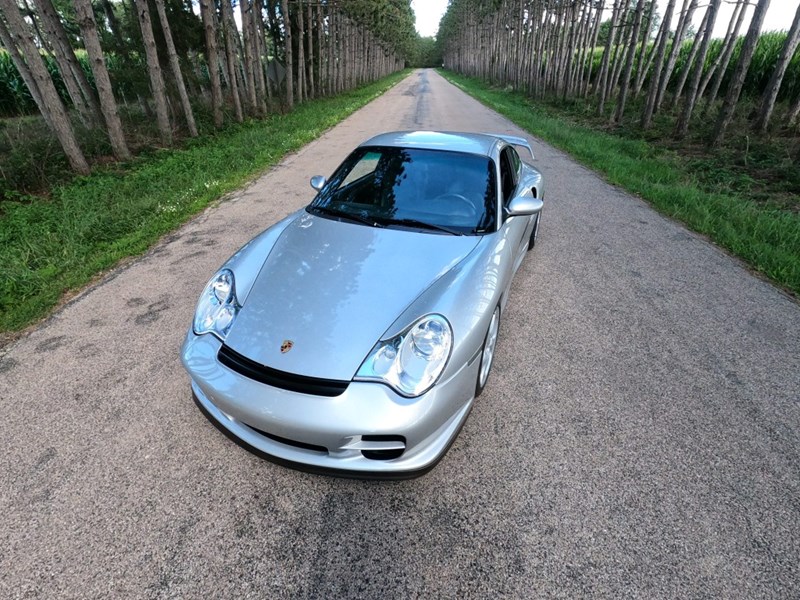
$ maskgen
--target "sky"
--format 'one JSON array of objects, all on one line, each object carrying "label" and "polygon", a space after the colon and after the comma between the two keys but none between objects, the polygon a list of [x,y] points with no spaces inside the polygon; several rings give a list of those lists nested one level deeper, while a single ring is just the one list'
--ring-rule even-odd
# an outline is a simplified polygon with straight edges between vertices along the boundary
[{"label": "sky", "polygon": [[[423,37],[434,37],[438,29],[439,22],[447,7],[448,0],[412,0],[412,7],[416,16],[416,30]],[[772,0],[761,31],[788,30],[796,13],[800,0]],[[725,1],[716,22],[714,33],[715,37],[723,37],[734,8]],[[748,16],[742,27],[741,35],[745,33],[753,11],[752,6],[748,12]],[[698,9],[694,18],[695,26],[698,28],[704,12]],[[663,15],[667,0],[658,0],[659,8],[659,13]],[[673,28],[677,21],[677,16],[673,23]],[[680,0],[677,4],[681,4]]]}]

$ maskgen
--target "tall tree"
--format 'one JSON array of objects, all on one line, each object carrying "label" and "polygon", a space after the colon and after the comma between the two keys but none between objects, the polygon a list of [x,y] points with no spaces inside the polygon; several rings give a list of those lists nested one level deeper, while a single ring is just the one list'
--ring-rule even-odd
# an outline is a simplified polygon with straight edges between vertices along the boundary
[{"label": "tall tree", "polygon": [[730,63],[731,57],[736,46],[736,40],[739,35],[739,30],[743,19],[749,5],[747,0],[736,0],[744,5],[737,18],[735,30],[730,44],[726,45],[720,56],[720,61],[719,68],[714,75],[714,79],[711,84],[711,89],[706,100],[706,105],[703,111],[704,116],[716,100],[719,89],[728,70],[728,63]]},{"label": "tall tree", "polygon": [[715,125],[714,133],[710,143],[713,148],[720,144],[731,121],[756,47],[765,15],[770,4],[770,0],[758,0],[750,25],[741,50],[740,57],[728,88],[726,96]]},{"label": "tall tree", "polygon": [[307,42],[308,48],[307,52],[308,60],[308,97],[312,98],[316,96],[315,76],[314,63],[315,65],[314,54],[314,22],[311,2],[307,6],[307,25],[306,29],[307,33]]},{"label": "tall tree", "polygon": [[615,0],[613,7],[610,31],[604,52],[601,61],[601,69],[600,74],[595,85],[595,93],[599,93],[599,100],[597,110],[597,114],[603,114],[607,91],[607,83],[609,72],[609,66],[612,49],[616,38],[616,34],[620,17],[624,3],[620,0]]},{"label": "tall tree", "polygon": [[30,29],[21,16],[15,0],[0,0],[0,18],[5,17],[8,32],[11,38],[11,44],[17,46],[18,51],[11,55],[24,59],[38,93],[32,93],[35,100],[42,103],[37,106],[59,141],[72,169],[81,174],[88,174],[90,170],[87,162],[79,146],[64,106],[35,43]]},{"label": "tall tree", "polygon": [[655,52],[655,61],[650,78],[647,97],[643,111],[640,124],[643,129],[648,129],[651,125],[654,112],[660,78],[663,70],[669,31],[676,0],[669,0],[665,12],[661,27],[658,43]]},{"label": "tall tree", "polygon": [[289,9],[287,0],[281,0],[281,12],[284,26],[285,36],[285,50],[286,72],[286,97],[288,109],[291,110],[294,105],[294,96],[293,73],[294,70],[292,48],[292,29]]},{"label": "tall tree", "polygon": [[304,8],[301,0],[295,0],[298,8],[295,14],[297,26],[296,32],[297,50],[297,60],[296,97],[296,102],[303,102],[306,97],[305,74],[305,61],[304,40],[305,36],[304,25]]},{"label": "tall tree", "polygon": [[62,80],[67,90],[71,100],[85,126],[92,127],[98,123],[100,118],[100,110],[93,91],[75,55],[69,39],[61,22],[60,16],[56,11],[50,0],[33,0],[46,33],[46,41],[58,65]]},{"label": "tall tree", "polygon": [[761,99],[758,116],[755,127],[761,134],[766,132],[786,71],[800,42],[800,4],[796,12],[793,22],[786,39],[777,63]]},{"label": "tall tree", "polygon": [[[17,48],[2,16],[0,14],[0,42],[4,48],[9,54],[15,67],[21,76],[35,103],[40,108],[44,103],[33,76],[27,64]],[[42,113],[43,118],[48,122],[49,114]]]},{"label": "tall tree", "polygon": [[645,0],[638,0],[635,10],[633,30],[630,37],[630,41],[623,75],[615,114],[613,120],[616,122],[620,122],[624,114],[625,108],[636,51],[636,47],[645,7]]},{"label": "tall tree", "polygon": [[[656,94],[655,107],[655,112],[659,111],[666,93],[667,86],[672,77],[673,73],[686,31],[687,31],[693,15],[697,7],[698,0],[684,0],[679,19],[673,39],[672,45],[667,60],[666,65],[661,73]],[[699,35],[695,41],[699,43]],[[694,57],[694,47],[692,55]],[[688,74],[688,67],[686,71]]]},{"label": "tall tree", "polygon": [[161,141],[164,146],[170,146],[172,142],[172,131],[168,113],[164,80],[158,57],[147,0],[134,0],[135,6],[143,41],[151,90],[156,108],[156,115]]},{"label": "tall tree", "polygon": [[[677,85],[674,86],[674,93],[672,103],[672,108],[677,107],[681,97],[683,96],[683,90],[689,75],[692,71],[692,67],[696,64],[695,59],[702,44],[706,38],[706,34],[709,33],[708,26],[709,19],[712,13],[709,6],[707,7],[700,25],[699,31],[692,44],[690,52],[680,76]],[[680,50],[681,44],[677,42],[673,45],[677,47],[676,60]],[[660,108],[659,103],[656,108]]]},{"label": "tall tree", "polygon": [[90,0],[73,0],[77,19],[99,96],[100,105],[113,152],[116,158],[120,160],[127,160],[131,158],[131,154],[126,143],[116,101],[111,84],[99,38],[95,19]]},{"label": "tall tree", "polygon": [[714,77],[715,81],[712,92],[707,101],[706,108],[711,105],[714,101],[719,88],[719,84],[723,78],[736,43],[740,29],[744,19],[748,4],[747,0],[736,0],[736,4],[728,26],[722,47],[716,58],[705,74],[701,83],[698,93],[698,97],[702,97],[707,86],[710,80]]},{"label": "tall tree", "polygon": [[260,61],[258,56],[256,34],[253,24],[253,6],[249,0],[240,0],[239,4],[241,21],[243,45],[244,51],[244,74],[247,91],[247,102],[250,108],[251,113],[262,116],[260,109],[261,102],[259,101],[256,81],[259,73],[258,72]]},{"label": "tall tree", "polygon": [[216,128],[221,128],[223,124],[223,118],[222,107],[223,101],[219,65],[219,58],[217,48],[217,38],[214,17],[215,10],[212,7],[212,0],[200,0],[200,10],[202,19],[204,26],[204,31],[207,54],[207,59],[209,75],[212,91],[212,107],[214,124]]},{"label": "tall tree", "polygon": [[718,11],[722,0],[712,0],[708,8],[706,30],[703,37],[695,64],[689,89],[685,98],[682,110],[675,129],[675,137],[678,139],[684,138],[688,130],[691,117],[697,100],[699,87],[704,68],[706,57]]},{"label": "tall tree", "polygon": [[234,106],[234,112],[236,120],[241,123],[243,120],[243,114],[237,79],[237,73],[238,69],[236,55],[238,32],[236,29],[230,0],[221,0],[222,22],[221,28],[224,33],[226,65],[228,76],[229,87]]},{"label": "tall tree", "polygon": [[169,62],[175,84],[178,90],[182,108],[189,132],[191,137],[197,137],[198,133],[191,105],[189,99],[180,65],[178,55],[174,43],[168,19],[165,11],[164,0],[154,0],[157,10],[162,30],[165,40]]}]

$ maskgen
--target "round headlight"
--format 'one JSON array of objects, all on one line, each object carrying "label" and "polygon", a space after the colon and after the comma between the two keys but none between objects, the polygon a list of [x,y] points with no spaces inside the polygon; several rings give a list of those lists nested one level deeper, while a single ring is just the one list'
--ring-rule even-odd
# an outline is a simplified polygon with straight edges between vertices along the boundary
[{"label": "round headlight", "polygon": [[235,285],[233,272],[228,269],[222,269],[208,282],[198,302],[193,323],[193,330],[195,334],[200,335],[207,333],[211,333],[217,336],[223,342],[240,309],[235,292]]},{"label": "round headlight", "polygon": [[359,369],[356,379],[367,380],[378,380],[388,384],[402,395],[409,397],[421,396],[432,387],[443,371],[452,349],[452,328],[446,319],[440,315],[433,314],[420,319],[403,333],[394,338],[378,343]]}]

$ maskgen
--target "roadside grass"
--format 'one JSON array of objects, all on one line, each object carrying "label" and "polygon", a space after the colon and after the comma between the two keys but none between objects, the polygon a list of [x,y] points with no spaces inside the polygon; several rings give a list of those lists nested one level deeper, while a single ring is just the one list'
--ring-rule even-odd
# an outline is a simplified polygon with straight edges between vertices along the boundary
[{"label": "roadside grass", "polygon": [[707,176],[700,182],[696,173],[697,161],[682,157],[675,152],[640,139],[630,139],[576,122],[552,108],[534,102],[521,93],[494,88],[484,82],[440,70],[442,75],[484,104],[502,114],[533,135],[572,155],[579,162],[600,173],[608,181],[642,197],[661,212],[682,222],[745,261],[752,267],[796,295],[800,295],[800,213],[776,207],[773,202],[753,202],[746,189],[737,189],[724,177],[715,187]]},{"label": "roadside grass", "polygon": [[408,70],[335,97],[310,101],[298,106],[291,113],[231,126],[220,132],[188,141],[181,149],[158,150],[141,155],[128,163],[110,165],[52,190],[48,198],[31,196],[0,202],[0,333],[18,330],[45,316],[67,292],[83,286],[97,274],[111,267],[124,258],[141,254],[162,236],[180,225],[226,193],[236,189],[282,159],[287,154],[305,145],[407,76]]}]

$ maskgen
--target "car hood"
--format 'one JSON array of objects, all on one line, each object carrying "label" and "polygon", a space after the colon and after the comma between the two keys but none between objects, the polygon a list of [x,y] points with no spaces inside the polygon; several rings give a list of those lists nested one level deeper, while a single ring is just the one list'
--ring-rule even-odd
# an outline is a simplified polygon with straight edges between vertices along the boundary
[{"label": "car hood", "polygon": [[[428,287],[467,256],[481,240],[476,236],[455,236],[405,230],[385,229],[336,221],[303,213],[284,230],[266,259],[226,340],[226,344],[237,352],[263,365],[286,372],[327,379],[350,380],[375,344],[403,311]],[[287,341],[291,341],[291,349],[286,351]]]}]

